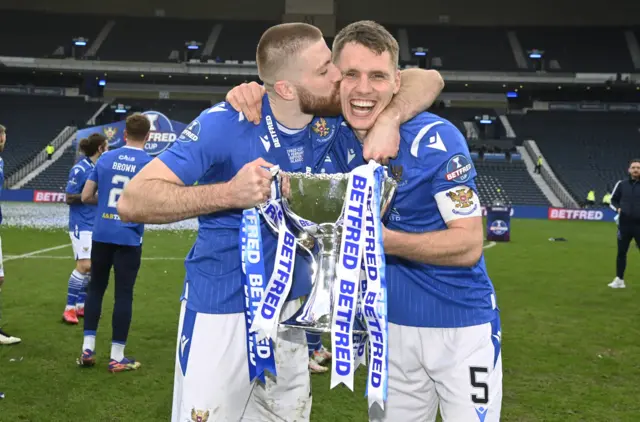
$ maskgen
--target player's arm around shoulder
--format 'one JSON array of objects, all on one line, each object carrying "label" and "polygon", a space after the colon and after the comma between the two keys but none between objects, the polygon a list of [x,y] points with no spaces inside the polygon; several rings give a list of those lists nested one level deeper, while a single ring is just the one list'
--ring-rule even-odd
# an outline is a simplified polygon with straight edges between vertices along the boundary
[{"label": "player's arm around shoulder", "polygon": [[415,124],[407,131],[413,135],[410,146],[410,153],[429,175],[425,182],[430,184],[432,198],[424,198],[425,201],[435,201],[441,217],[446,225],[446,229],[422,233],[407,233],[385,229],[384,234],[385,253],[428,264],[465,267],[474,266],[482,256],[483,232],[481,208],[474,180],[476,174],[469,153],[465,138],[451,123],[443,119],[432,119],[421,124]]},{"label": "player's arm around shoulder", "polygon": [[238,113],[229,109],[227,103],[221,103],[203,112],[199,117],[190,123],[172,146],[150,162],[127,184],[118,202],[117,208],[121,219],[126,222],[164,224],[230,209],[252,207],[265,200],[270,193],[270,173],[262,167],[271,165],[260,159],[246,165],[228,182],[213,184],[193,185],[212,169],[221,168],[230,156],[230,150],[242,130],[238,130],[238,125],[244,125],[248,123],[238,121]]}]

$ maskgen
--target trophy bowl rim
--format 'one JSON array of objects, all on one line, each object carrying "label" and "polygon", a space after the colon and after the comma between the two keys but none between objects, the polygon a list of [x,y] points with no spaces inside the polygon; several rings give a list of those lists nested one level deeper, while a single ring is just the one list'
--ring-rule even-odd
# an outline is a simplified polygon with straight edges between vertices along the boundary
[{"label": "trophy bowl rim", "polygon": [[[292,172],[280,171],[281,175],[287,176],[293,179],[328,180],[348,180],[350,173],[314,173],[296,172]],[[390,183],[393,187],[397,187],[398,183],[396,179],[392,177],[385,174],[384,181],[386,183]]]}]

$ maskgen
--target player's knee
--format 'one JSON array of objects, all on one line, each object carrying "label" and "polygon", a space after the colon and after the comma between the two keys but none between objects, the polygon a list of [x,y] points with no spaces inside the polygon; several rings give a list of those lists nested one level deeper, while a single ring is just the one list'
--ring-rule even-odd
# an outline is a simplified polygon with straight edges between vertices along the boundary
[{"label": "player's knee", "polygon": [[81,273],[83,274],[87,274],[90,272],[91,268],[91,261],[87,259],[81,259],[83,260],[78,260],[76,264],[76,270]]}]

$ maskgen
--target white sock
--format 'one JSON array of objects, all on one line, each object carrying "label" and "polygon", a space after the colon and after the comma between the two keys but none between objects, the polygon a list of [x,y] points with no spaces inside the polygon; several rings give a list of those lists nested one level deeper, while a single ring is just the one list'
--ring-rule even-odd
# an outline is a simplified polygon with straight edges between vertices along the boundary
[{"label": "white sock", "polygon": [[84,338],[83,347],[83,351],[88,349],[92,351],[95,351],[95,335],[85,335]]},{"label": "white sock", "polygon": [[124,358],[124,354],[125,344],[116,343],[112,343],[111,350],[111,359],[114,360],[118,362],[122,361]]},{"label": "white sock", "polygon": [[76,306],[70,305],[66,305],[65,307],[65,311],[73,309],[76,309]]}]

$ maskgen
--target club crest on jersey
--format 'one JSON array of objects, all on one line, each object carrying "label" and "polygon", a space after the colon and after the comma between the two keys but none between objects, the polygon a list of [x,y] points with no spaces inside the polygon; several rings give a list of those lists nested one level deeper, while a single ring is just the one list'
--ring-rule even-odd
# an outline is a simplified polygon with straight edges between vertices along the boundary
[{"label": "club crest on jersey", "polygon": [[210,414],[211,413],[207,410],[205,411],[201,410],[197,410],[194,408],[192,408],[191,415],[191,420],[194,422],[207,422],[209,418]]},{"label": "club crest on jersey", "polygon": [[103,127],[103,132],[108,141],[110,142],[115,135],[117,134],[118,130],[118,128],[116,127],[105,127],[104,129]]},{"label": "club crest on jersey", "polygon": [[475,204],[472,200],[474,195],[472,189],[468,188],[463,188],[448,192],[447,195],[455,204],[455,208],[468,208]]},{"label": "club crest on jersey", "polygon": [[171,121],[167,116],[162,113],[154,111],[148,111],[141,113],[146,116],[150,123],[150,130],[149,139],[145,145],[144,150],[150,155],[158,155],[169,147],[177,138]]},{"label": "club crest on jersey", "polygon": [[320,118],[313,123],[312,128],[313,132],[320,136],[316,140],[320,142],[324,142],[328,140],[334,128],[333,126],[329,126],[327,122],[324,118]]},{"label": "club crest on jersey", "polygon": [[470,188],[465,187],[460,189],[448,191],[446,195],[455,204],[455,208],[452,212],[459,215],[468,215],[472,213],[477,209],[477,204],[473,201],[474,195],[474,191]]},{"label": "club crest on jersey", "polygon": [[461,154],[457,154],[450,159],[447,164],[446,169],[445,179],[448,181],[452,181],[460,183],[463,183],[469,180],[471,171],[473,167],[471,163],[467,157]]}]

